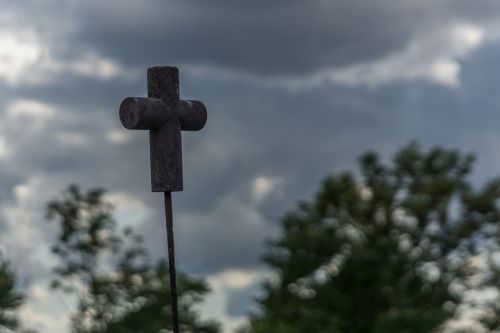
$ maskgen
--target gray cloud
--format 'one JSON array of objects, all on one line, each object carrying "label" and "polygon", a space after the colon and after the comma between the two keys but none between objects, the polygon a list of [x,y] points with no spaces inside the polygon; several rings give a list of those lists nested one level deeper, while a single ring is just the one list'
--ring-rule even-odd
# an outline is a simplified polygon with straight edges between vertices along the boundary
[{"label": "gray cloud", "polygon": [[256,311],[256,306],[253,304],[248,304],[248,299],[255,299],[260,292],[262,292],[260,285],[254,284],[245,288],[236,290],[231,293],[229,300],[227,304],[227,313],[235,317],[238,316],[244,316]]},{"label": "gray cloud", "polygon": [[168,62],[199,66],[212,66],[266,76],[300,76],[319,72],[324,69],[333,69],[380,59],[403,49],[416,39],[434,33],[454,22],[490,24],[495,19],[500,5],[493,1],[481,1],[481,5],[472,5],[467,1],[443,1],[438,4],[432,1],[407,1],[403,2],[385,1],[324,1],[318,0],[306,2],[297,0],[276,1],[271,4],[267,1],[254,1],[250,3],[222,0],[207,2],[193,0],[185,1],[165,1],[149,0],[141,3],[130,1],[109,1],[105,3],[94,1],[78,2],[75,10],[79,15],[81,24],[75,36],[85,47],[98,50],[104,54],[127,65]]}]

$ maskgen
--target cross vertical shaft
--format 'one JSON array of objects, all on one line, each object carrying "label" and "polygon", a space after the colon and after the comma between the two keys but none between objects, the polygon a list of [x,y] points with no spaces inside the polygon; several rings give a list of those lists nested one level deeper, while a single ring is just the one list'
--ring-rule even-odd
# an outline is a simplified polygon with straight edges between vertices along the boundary
[{"label": "cross vertical shaft", "polygon": [[[150,160],[152,171],[151,176],[153,187],[153,191],[165,192],[182,191],[183,187],[182,156],[181,125],[177,119],[168,119],[168,126],[161,126],[150,129]],[[179,76],[178,69],[173,67],[155,67],[149,69],[147,74],[148,88],[148,97],[160,100],[170,109],[174,110],[178,109],[179,99]],[[171,115],[167,115],[167,118],[176,118]]]},{"label": "cross vertical shaft", "polygon": [[[153,170],[160,170],[163,164],[168,166],[165,170],[170,172],[158,172],[152,173],[152,184],[158,184],[166,181],[182,190],[182,163],[178,163],[182,160],[181,137],[181,128],[179,123],[174,121],[168,126],[163,126],[156,128],[150,130],[150,140],[151,166]],[[164,67],[160,68],[152,68],[148,70],[148,97],[160,99],[169,107],[173,109],[177,108],[179,100],[179,74],[177,68],[169,67]],[[173,333],[179,333],[179,326],[178,303],[175,255],[175,249],[173,223],[173,212],[171,191],[164,191],[164,198],[167,238],[169,276],[171,300],[172,327]]]}]

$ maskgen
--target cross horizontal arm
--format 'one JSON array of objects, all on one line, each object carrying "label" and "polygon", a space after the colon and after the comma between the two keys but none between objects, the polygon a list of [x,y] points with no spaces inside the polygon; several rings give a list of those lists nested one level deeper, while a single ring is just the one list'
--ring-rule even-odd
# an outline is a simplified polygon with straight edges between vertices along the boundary
[{"label": "cross horizontal arm", "polygon": [[197,131],[202,129],[205,125],[207,121],[207,110],[205,106],[202,102],[198,101],[185,101],[181,100],[178,104],[177,109],[177,115],[179,119],[181,125],[181,129],[185,131]]},{"label": "cross horizontal arm", "polygon": [[198,101],[179,101],[175,107],[175,110],[168,105],[161,99],[153,98],[129,97],[122,102],[119,113],[122,124],[128,129],[133,129],[150,130],[160,127],[167,122],[180,122],[180,126],[181,130],[192,131],[197,131],[201,129],[205,126],[207,119],[207,111],[203,103]]},{"label": "cross horizontal arm", "polygon": [[[119,113],[122,124],[128,129],[140,129],[145,130],[160,127],[171,118],[175,117],[174,111],[163,101],[160,99],[154,98],[128,97],[121,103]],[[178,120],[176,119],[170,119],[171,120]]]}]

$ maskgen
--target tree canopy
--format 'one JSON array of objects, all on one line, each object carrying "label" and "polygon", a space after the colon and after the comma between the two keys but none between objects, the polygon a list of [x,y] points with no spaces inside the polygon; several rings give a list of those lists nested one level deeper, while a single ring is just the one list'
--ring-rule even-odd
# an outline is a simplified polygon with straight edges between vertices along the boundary
[{"label": "tree canopy", "polygon": [[[256,333],[293,333],[298,332],[333,333],[402,333],[433,332],[439,329],[457,332],[476,332],[466,327],[473,326],[484,332],[500,329],[500,299],[498,295],[500,264],[500,249],[498,245],[500,209],[500,179],[494,179],[476,188],[469,179],[474,156],[441,148],[424,150],[415,142],[398,151],[390,162],[384,162],[374,151],[363,154],[359,161],[359,170],[335,174],[325,179],[312,201],[299,203],[297,207],[283,218],[281,235],[268,243],[263,260],[274,270],[275,277],[263,284],[264,295],[257,300],[261,310],[252,314],[246,331]],[[488,296],[477,296],[484,290]]]},{"label": "tree canopy", "polygon": [[19,332],[28,333],[33,331],[25,330],[19,322],[18,313],[19,307],[24,303],[24,297],[18,289],[17,282],[17,278],[8,260],[0,253],[0,332]]},{"label": "tree canopy", "polygon": [[[51,249],[59,259],[60,264],[54,268],[55,277],[53,283],[53,287],[74,295],[78,298],[78,308],[72,318],[72,331],[76,333],[159,333],[171,329],[170,299],[168,275],[168,266],[163,260],[157,261],[152,260],[140,236],[131,229],[119,230],[112,214],[113,207],[103,199],[104,190],[96,189],[82,192],[77,185],[73,185],[47,205],[47,219],[57,222],[59,231],[57,241]],[[178,277],[178,288],[181,332],[219,333],[219,325],[214,321],[201,320],[194,308],[208,290],[206,283],[181,273]]]}]

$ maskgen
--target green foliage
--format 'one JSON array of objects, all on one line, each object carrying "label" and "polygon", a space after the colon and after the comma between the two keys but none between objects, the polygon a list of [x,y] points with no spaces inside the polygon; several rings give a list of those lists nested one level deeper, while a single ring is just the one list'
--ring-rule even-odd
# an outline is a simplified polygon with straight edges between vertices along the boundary
[{"label": "green foliage", "polygon": [[[413,142],[398,152],[388,166],[374,152],[368,152],[360,158],[360,173],[346,172],[327,178],[313,201],[300,203],[296,209],[282,219],[282,236],[269,242],[264,258],[265,262],[274,270],[276,277],[263,285],[265,296],[258,299],[260,311],[252,315],[247,332],[260,333],[293,333],[297,332],[334,333],[398,333],[433,332],[452,323],[453,319],[459,318],[467,308],[467,290],[478,290],[499,285],[500,254],[497,240],[499,216],[500,180],[494,180],[475,191],[468,179],[474,159],[471,155],[463,155],[456,151],[436,148],[426,152]],[[500,300],[498,296],[489,303],[473,304],[478,313],[474,318],[489,330],[500,329],[498,306]],[[481,265],[477,262],[490,264],[495,253],[497,265]]]},{"label": "green foliage", "polygon": [[[168,265],[163,261],[153,262],[142,242],[142,237],[136,234],[129,228],[120,233],[111,214],[113,207],[103,200],[103,190],[93,190],[83,193],[77,186],[72,185],[59,197],[49,203],[47,207],[48,220],[57,221],[59,228],[58,240],[52,249],[54,254],[60,258],[60,265],[54,268],[55,276],[53,287],[75,295],[78,299],[78,308],[72,319],[73,333],[135,333],[139,332],[157,333],[164,329],[171,329],[170,299],[168,275]],[[183,332],[217,333],[220,329],[216,322],[200,320],[193,306],[202,300],[202,296],[208,292],[208,287],[203,281],[191,278],[184,274],[178,274],[178,290],[181,328]]]},{"label": "green foliage", "polygon": [[17,311],[23,300],[23,296],[17,291],[16,284],[16,277],[10,266],[9,262],[2,257],[0,260],[0,332],[10,331],[10,332],[19,330],[19,324],[17,316]]}]

